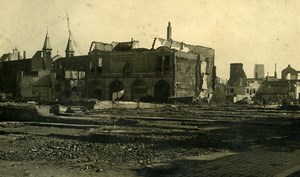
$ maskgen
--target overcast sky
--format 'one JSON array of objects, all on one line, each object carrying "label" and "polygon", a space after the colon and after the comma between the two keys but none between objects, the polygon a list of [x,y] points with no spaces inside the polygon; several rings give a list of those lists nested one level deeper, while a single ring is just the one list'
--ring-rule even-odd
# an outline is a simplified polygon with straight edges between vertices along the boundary
[{"label": "overcast sky", "polygon": [[86,54],[92,41],[110,42],[115,41],[128,41],[132,38],[140,41],[140,47],[150,48],[154,37],[161,37],[166,38],[166,27],[169,20],[172,24],[173,31],[172,38],[178,41],[210,47],[215,49],[215,59],[218,76],[229,78],[230,63],[239,62],[244,63],[244,68],[248,77],[253,77],[254,64],[265,64],[265,70],[273,76],[275,62],[279,72],[290,63],[296,70],[300,70],[300,0],[294,0],[195,0],[77,0],[0,0],[0,54],[11,52],[15,46],[21,51],[27,50],[27,57],[32,57],[36,50],[41,50],[48,27],[50,39],[54,54],[58,53],[63,56],[68,38],[67,13],[70,18],[70,26],[74,40],[77,46],[75,55]]}]

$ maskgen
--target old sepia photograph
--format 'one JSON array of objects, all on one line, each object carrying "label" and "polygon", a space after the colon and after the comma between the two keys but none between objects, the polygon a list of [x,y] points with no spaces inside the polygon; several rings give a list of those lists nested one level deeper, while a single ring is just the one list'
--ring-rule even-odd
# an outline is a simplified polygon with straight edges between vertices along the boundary
[{"label": "old sepia photograph", "polygon": [[300,0],[114,0],[0,0],[0,177],[300,177]]}]

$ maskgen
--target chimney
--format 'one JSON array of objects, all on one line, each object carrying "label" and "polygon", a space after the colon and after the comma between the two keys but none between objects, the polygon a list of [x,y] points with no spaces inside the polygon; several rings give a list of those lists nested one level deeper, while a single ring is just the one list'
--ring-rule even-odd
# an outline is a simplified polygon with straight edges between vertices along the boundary
[{"label": "chimney", "polygon": [[275,66],[274,77],[277,78],[277,63],[275,63]]},{"label": "chimney", "polygon": [[172,34],[172,29],[171,24],[172,23],[168,22],[167,33],[167,38],[169,41],[172,37],[171,38]]},{"label": "chimney", "polygon": [[26,59],[26,51],[23,51],[23,59]]},{"label": "chimney", "polygon": [[21,58],[20,52],[18,52],[18,53],[18,57],[17,57],[19,61]]}]

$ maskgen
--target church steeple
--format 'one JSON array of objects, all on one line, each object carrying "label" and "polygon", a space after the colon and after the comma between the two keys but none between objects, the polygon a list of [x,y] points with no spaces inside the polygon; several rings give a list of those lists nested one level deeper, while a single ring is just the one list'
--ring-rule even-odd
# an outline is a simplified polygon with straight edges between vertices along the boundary
[{"label": "church steeple", "polygon": [[68,40],[67,45],[65,52],[67,59],[69,57],[73,57],[75,52],[73,48],[73,43],[71,37],[71,35],[70,35]]},{"label": "church steeple", "polygon": [[47,31],[44,43],[43,48],[42,47],[44,57],[49,56],[51,59],[51,53],[52,49],[50,43],[50,41],[48,35],[48,29]]}]

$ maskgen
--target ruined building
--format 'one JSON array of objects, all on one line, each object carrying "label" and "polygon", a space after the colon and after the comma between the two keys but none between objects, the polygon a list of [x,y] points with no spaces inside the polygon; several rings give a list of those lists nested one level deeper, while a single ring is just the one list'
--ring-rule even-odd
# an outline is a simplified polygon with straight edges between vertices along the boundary
[{"label": "ruined building", "polygon": [[[300,71],[298,71],[291,67],[291,65],[288,65],[287,68],[283,69],[281,73],[281,80],[279,80],[276,76],[276,79],[271,80],[267,78],[265,82],[262,85],[258,92],[258,98],[266,100],[272,102],[277,102],[281,103],[284,100],[292,100],[299,99],[300,95]],[[276,64],[275,66],[275,71],[274,75],[277,76],[276,71]]]},{"label": "ruined building", "polygon": [[[127,42],[114,42],[110,43],[92,42],[88,55],[80,56],[71,56],[67,53],[65,58],[60,58],[54,62],[54,69],[57,73],[56,96],[62,98],[79,97],[95,98],[103,100],[120,99],[118,100],[165,101],[169,98],[190,98],[202,96],[207,97],[213,92],[215,75],[214,56],[214,50],[210,48],[195,45],[191,45],[176,41],[171,38],[171,24],[169,23],[167,30],[167,39],[155,38],[151,49],[139,48],[139,42],[135,40]],[[66,51],[70,50],[67,47]]]},{"label": "ruined building", "polygon": [[245,99],[255,101],[264,101],[276,103],[281,103],[285,100],[294,100],[299,99],[300,95],[300,87],[299,74],[300,72],[292,68],[289,64],[287,68],[282,70],[282,79],[277,79],[277,68],[275,63],[274,76],[269,76],[269,74],[264,78],[262,77],[264,72],[263,65],[255,65],[254,72],[256,77],[252,78],[246,78],[246,75],[243,69],[243,65],[240,63],[232,63],[230,69],[230,79],[227,84],[227,100],[234,102]]},{"label": "ruined building", "polygon": [[254,71],[254,78],[257,79],[264,79],[265,75],[264,66],[263,64],[255,64]]},{"label": "ruined building", "polygon": [[[146,101],[166,101],[171,98],[185,98],[208,97],[213,93],[216,68],[214,65],[214,50],[206,47],[187,44],[173,40],[171,34],[171,25],[169,22],[167,30],[167,39],[159,38],[155,38],[151,49],[139,48],[139,41],[133,40],[126,42],[114,42],[110,43],[96,42],[92,42],[90,49],[87,55],[76,56],[73,47],[72,36],[68,39],[64,57],[56,56],[52,59],[50,41],[47,33],[44,44],[43,50],[36,53],[33,58],[24,60],[18,60],[26,63],[28,68],[26,70],[22,66],[16,73],[20,73],[14,81],[17,85],[10,86],[15,89],[14,97],[37,97],[43,100],[85,98],[95,98],[101,100],[123,100]],[[0,76],[6,79],[8,73],[14,72],[6,70],[13,67],[3,66],[0,71],[6,73]],[[26,75],[27,85],[20,80],[20,76],[24,79]],[[27,78],[27,71],[34,76]],[[6,92],[11,89],[2,89],[1,91]],[[1,62],[2,65],[6,63],[10,64],[13,62]]]},{"label": "ruined building", "polygon": [[246,79],[247,77],[243,69],[243,64],[241,63],[231,63],[230,66],[230,78],[227,84],[229,86],[235,87],[236,86],[245,86],[246,84]]},{"label": "ruined building", "polygon": [[288,65],[287,68],[283,69],[281,73],[281,76],[282,80],[300,80],[300,71],[298,71],[291,67],[291,65]]},{"label": "ruined building", "polygon": [[18,60],[14,59],[6,60],[3,55],[0,64],[0,92],[5,93],[7,97],[19,99],[40,99],[47,100],[52,99],[52,89],[51,85],[55,77],[51,72],[52,66],[52,62],[51,53],[52,49],[50,45],[50,41],[47,32],[45,39],[43,47],[41,51],[37,51],[32,58],[26,58],[26,54],[24,51],[23,58],[18,56]]},{"label": "ruined building", "polygon": [[237,102],[237,101],[245,99],[250,101],[251,100],[255,99],[255,97],[264,79],[263,77],[264,75],[264,66],[260,64],[260,65],[256,64],[254,67],[255,78],[247,78],[247,77],[243,69],[243,64],[241,63],[232,63],[230,66],[230,78],[227,84],[227,100],[233,102]]},{"label": "ruined building", "polygon": [[[23,59],[21,55],[20,54],[20,53],[17,48],[14,48],[12,53],[7,53],[2,55],[1,60],[2,61],[11,61]],[[26,54],[24,51],[24,58],[26,58]]]}]

